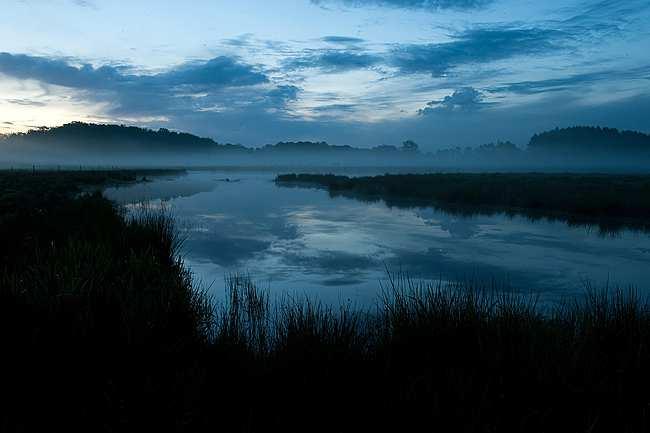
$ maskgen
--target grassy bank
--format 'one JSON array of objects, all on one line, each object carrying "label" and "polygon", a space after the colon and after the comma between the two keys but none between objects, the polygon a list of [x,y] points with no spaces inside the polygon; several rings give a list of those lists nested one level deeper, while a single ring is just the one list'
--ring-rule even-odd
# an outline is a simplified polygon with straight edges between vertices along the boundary
[{"label": "grassy bank", "polygon": [[[0,175],[0,333],[3,357],[0,379],[1,386],[0,431],[55,431],[67,429],[108,430],[119,429],[122,420],[132,420],[130,414],[139,398],[156,395],[154,390],[163,383],[155,358],[196,349],[206,342],[210,311],[206,299],[192,287],[190,276],[177,257],[178,242],[171,219],[162,214],[144,213],[129,217],[94,189],[104,186],[136,181],[160,173],[151,171],[63,172],[2,171]],[[143,413],[154,409],[145,403],[140,406]]]},{"label": "grassy bank", "polygon": [[151,212],[129,217],[99,194],[76,195],[89,183],[69,180],[61,181],[76,187],[57,189],[57,201],[47,193],[48,186],[26,193],[36,201],[2,214],[0,268],[0,340],[2,344],[0,431],[229,431],[234,432],[301,431],[626,432],[646,432],[650,426],[650,311],[646,303],[629,291],[597,292],[552,310],[542,310],[532,298],[465,283],[449,287],[420,284],[402,276],[393,276],[373,311],[328,306],[297,297],[273,302],[247,278],[230,277],[227,301],[214,307],[196,287],[178,255],[179,241],[169,216]]},{"label": "grassy bank", "polygon": [[[630,291],[592,291],[584,298],[543,312],[533,298],[493,291],[490,287],[461,284],[449,287],[416,283],[404,277],[394,275],[375,311],[364,312],[328,307],[303,300],[290,300],[274,305],[245,278],[230,280],[230,300],[217,316],[215,350],[233,361],[234,388],[244,387],[247,406],[235,419],[248,420],[250,431],[278,430],[359,431],[580,432],[642,432],[650,428],[648,407],[650,314],[646,304]],[[242,428],[236,421],[233,431]]]},{"label": "grassy bank", "polygon": [[645,230],[650,229],[650,176],[618,175],[548,174],[506,174],[484,173],[480,174],[456,173],[452,174],[421,174],[387,175],[368,177],[352,177],[332,175],[294,174],[279,175],[275,180],[282,185],[306,186],[313,185],[325,188],[333,195],[343,195],[368,200],[384,199],[388,205],[401,206],[431,205],[452,212],[465,214],[502,212],[525,215],[533,218],[544,217],[564,220],[574,224],[596,224],[604,231],[627,227]]}]

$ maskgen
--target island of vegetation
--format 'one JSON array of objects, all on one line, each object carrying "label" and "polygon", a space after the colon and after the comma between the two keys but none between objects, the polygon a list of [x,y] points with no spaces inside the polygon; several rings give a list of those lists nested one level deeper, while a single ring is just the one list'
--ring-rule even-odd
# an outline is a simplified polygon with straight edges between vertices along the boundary
[{"label": "island of vegetation", "polygon": [[229,277],[228,301],[216,305],[192,279],[179,254],[180,238],[169,215],[151,210],[128,213],[93,190],[109,184],[135,181],[154,175],[146,172],[0,171],[0,338],[3,348],[0,424],[6,432],[57,431],[257,432],[262,431],[472,431],[579,432],[645,431],[649,425],[648,396],[650,381],[650,313],[645,302],[631,291],[592,291],[584,298],[553,307],[542,307],[532,298],[478,283],[426,285],[392,274],[375,309],[364,311],[297,298],[273,301],[246,277]]},{"label": "island of vegetation", "polygon": [[626,227],[650,230],[650,175],[510,173],[433,173],[428,174],[400,174],[363,177],[352,177],[328,174],[286,174],[277,176],[276,183],[287,186],[315,186],[325,188],[333,195],[341,195],[368,200],[384,200],[390,206],[431,206],[455,213],[471,214],[475,213],[490,214],[500,212],[525,215],[533,218],[540,217],[564,220],[572,224],[595,224],[605,231]]}]

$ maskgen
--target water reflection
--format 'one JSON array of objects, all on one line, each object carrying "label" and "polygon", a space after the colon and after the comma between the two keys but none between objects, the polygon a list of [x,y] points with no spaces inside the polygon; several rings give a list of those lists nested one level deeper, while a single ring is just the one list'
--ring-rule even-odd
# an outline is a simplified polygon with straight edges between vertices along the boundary
[{"label": "water reflection", "polygon": [[[506,216],[512,218],[518,216],[524,216],[532,222],[547,221],[559,221],[573,227],[580,227],[590,231],[594,231],[604,237],[617,237],[622,231],[630,230],[650,233],[650,222],[643,219],[594,218],[586,216],[557,213],[526,209],[519,209],[471,206],[447,205],[443,203],[433,203],[425,201],[405,200],[388,197],[384,198],[379,198],[375,196],[369,196],[353,191],[341,191],[336,190],[328,192],[331,197],[347,197],[368,203],[383,202],[389,207],[395,207],[409,209],[415,209],[428,208],[451,215],[458,216],[464,218],[478,216]],[[307,188],[324,189],[324,187],[305,184],[294,185],[286,183],[278,182],[279,186],[287,188]]]},{"label": "water reflection", "polygon": [[187,238],[184,247],[185,258],[198,278],[211,286],[215,296],[222,296],[224,275],[233,271],[246,272],[274,293],[291,292],[314,294],[327,301],[371,302],[376,298],[380,280],[385,278],[385,269],[402,270],[417,278],[436,280],[474,279],[500,282],[523,290],[555,294],[576,293],[583,291],[583,283],[634,285],[642,290],[649,286],[650,237],[646,234],[623,230],[614,238],[602,236],[583,227],[572,227],[560,221],[536,220],[514,215],[449,213],[433,208],[389,206],[380,201],[363,201],[341,196],[330,196],[325,190],[282,188],[273,183],[274,173],[266,172],[192,172],[176,178],[158,178],[146,184],[107,190],[107,196],[125,203],[141,200],[156,204],[163,200],[176,217]]}]

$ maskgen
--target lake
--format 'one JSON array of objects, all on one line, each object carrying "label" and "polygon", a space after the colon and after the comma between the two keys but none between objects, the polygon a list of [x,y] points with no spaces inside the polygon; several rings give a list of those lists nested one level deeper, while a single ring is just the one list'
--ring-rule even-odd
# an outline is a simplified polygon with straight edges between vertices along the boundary
[{"label": "lake", "polygon": [[[106,196],[130,207],[143,202],[154,208],[163,207],[175,216],[178,228],[185,241],[182,248],[183,258],[198,280],[218,299],[223,297],[226,275],[243,272],[274,295],[306,295],[331,303],[373,304],[387,280],[387,272],[404,272],[414,279],[436,281],[480,281],[486,284],[554,298],[584,293],[587,285],[596,287],[633,286],[644,294],[650,287],[650,234],[626,230],[603,236],[597,229],[582,226],[572,227],[560,221],[532,220],[523,216],[510,217],[504,214],[466,216],[454,215],[428,207],[403,208],[389,207],[382,201],[369,203],[346,197],[331,197],[327,191],[308,188],[289,188],[276,185],[273,181],[278,171],[230,170],[191,171],[184,175],[155,177],[148,182],[105,190]],[[388,171],[384,167],[375,174]]]}]

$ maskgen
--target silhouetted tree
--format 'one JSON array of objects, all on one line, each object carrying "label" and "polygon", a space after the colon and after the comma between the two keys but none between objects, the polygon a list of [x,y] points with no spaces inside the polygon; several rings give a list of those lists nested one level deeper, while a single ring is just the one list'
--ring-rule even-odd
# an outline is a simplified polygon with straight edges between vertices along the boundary
[{"label": "silhouetted tree", "polygon": [[563,129],[556,128],[553,130],[534,135],[531,139],[528,146],[530,150],[536,153],[559,156],[574,155],[585,155],[604,154],[617,157],[638,155],[642,154],[646,156],[650,155],[650,135],[632,131],[621,131],[611,128],[577,126]]}]

